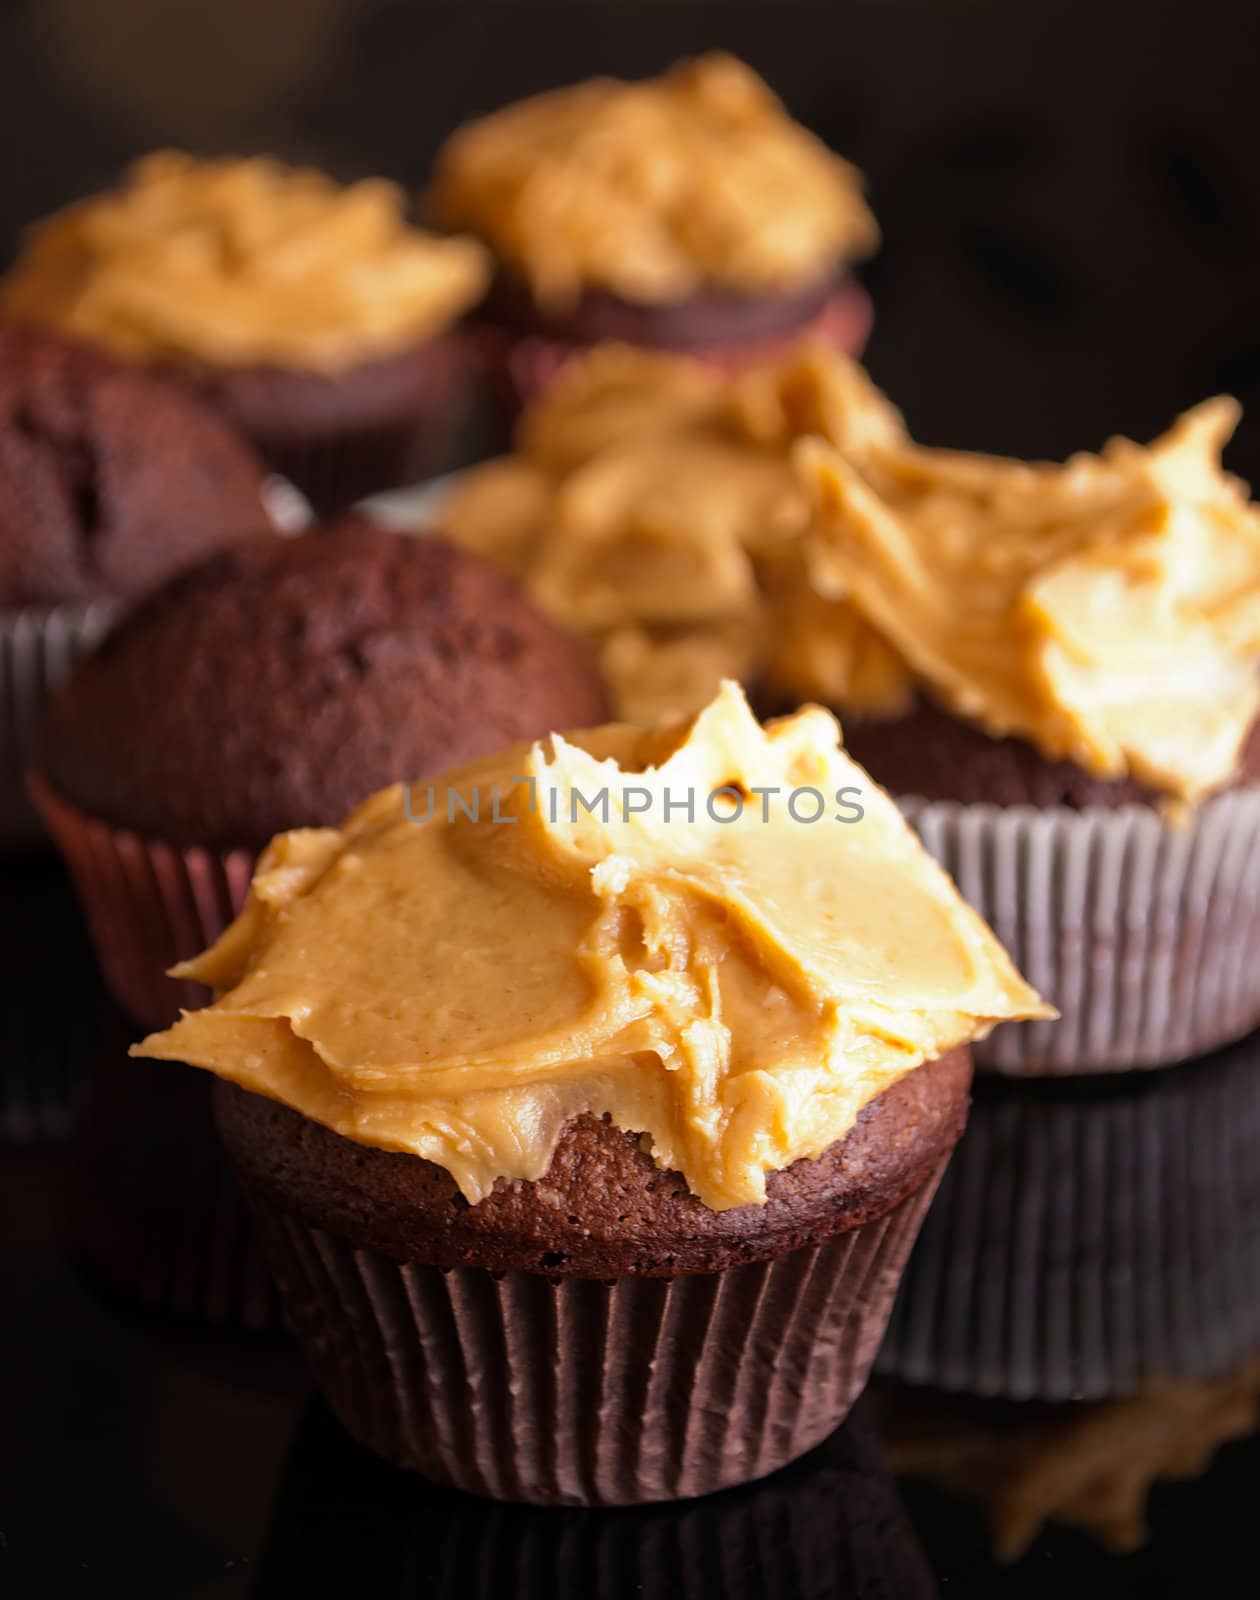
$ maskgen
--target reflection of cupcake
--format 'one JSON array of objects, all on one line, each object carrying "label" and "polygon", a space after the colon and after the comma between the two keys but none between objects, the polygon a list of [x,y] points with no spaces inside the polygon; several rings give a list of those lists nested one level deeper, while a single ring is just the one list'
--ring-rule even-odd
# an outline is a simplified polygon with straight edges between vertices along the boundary
[{"label": "reflection of cupcake", "polygon": [[863,1600],[882,1594],[897,1600],[928,1600],[937,1590],[866,1416],[858,1411],[818,1449],[766,1482],[697,1502],[620,1511],[548,1510],[491,1504],[395,1473],[352,1444],[316,1402],[298,1424],[252,1590],[255,1599],[398,1592],[424,1575],[424,1592],[470,1600],[568,1600],[641,1600],[645,1597],[722,1596],[724,1600]]},{"label": "reflection of cupcake", "polygon": [[1216,1055],[1160,1074],[1022,1084],[986,1082],[977,1094],[972,1119],[910,1264],[881,1359],[885,1371],[918,1383],[1014,1398],[1096,1398],[1131,1393],[1152,1379],[1214,1377],[1235,1367],[1260,1345],[1260,1039],[1251,1038]]},{"label": "reflection of cupcake", "polygon": [[438,468],[435,432],[453,412],[463,366],[460,344],[449,332],[455,320],[480,296],[487,275],[483,253],[472,241],[434,239],[406,225],[400,192],[381,180],[341,187],[317,172],[289,169],[265,159],[204,161],[166,152],[136,164],[119,190],[77,203],[39,225],[0,290],[0,307],[12,316],[45,324],[100,345],[124,359],[171,369],[197,383],[324,511]]},{"label": "reflection of cupcake", "polygon": [[[797,618],[788,635],[776,625],[785,593],[805,586],[794,579],[810,504],[791,462],[792,445],[808,434],[818,433],[859,461],[875,440],[902,438],[901,419],[855,363],[810,340],[730,375],[680,356],[607,345],[580,357],[520,417],[516,454],[466,472],[440,509],[441,526],[454,540],[518,575],[547,614],[594,642],[617,715],[639,721],[693,713],[707,703],[725,676],[763,690],[782,674],[778,661],[788,636],[799,654],[810,647]],[[905,672],[880,637],[852,613],[845,636],[845,690],[883,707],[886,680],[901,700]],[[827,635],[833,653],[842,634],[835,604],[829,604]]]},{"label": "reflection of cupcake", "polygon": [[196,401],[162,382],[53,336],[6,324],[0,328],[0,843],[31,842],[38,834],[22,788],[22,768],[36,737],[44,700],[78,658],[101,637],[116,607],[218,548],[268,528],[261,468],[248,446]]},{"label": "reflection of cupcake", "polygon": [[1220,451],[1237,415],[1230,401],[1202,405],[1146,450],[1121,439],[1061,466],[1033,465],[876,440],[859,463],[818,442],[797,452],[818,510],[806,548],[815,619],[832,595],[882,635],[930,700],[900,721],[845,721],[854,752],[905,801],[923,837],[1061,1013],[1062,1021],[1000,1031],[979,1058],[1008,1072],[1117,1070],[1182,1059],[1239,1036],[1260,1021],[1260,977],[1251,958],[1260,917],[1260,763],[1251,734],[1260,698],[1260,518],[1241,485],[1221,472]]},{"label": "reflection of cupcake", "polygon": [[[969,1040],[1000,1018],[1044,1009],[881,792],[836,747],[836,724],[817,709],[763,731],[732,685],[693,723],[651,733],[619,725],[484,759],[431,785],[383,790],[341,827],[281,835],[263,856],[247,909],[212,950],[182,970],[217,990],[217,1000],[145,1042],[142,1051],[220,1074],[220,1128],[251,1199],[289,1319],[333,1408],[356,1436],[396,1462],[497,1498],[566,1503],[623,1503],[690,1496],[763,1475],[815,1445],[841,1420],[866,1378],[905,1254],[966,1111]],[[836,825],[858,793],[860,822]]]},{"label": "reflection of cupcake", "polygon": [[600,718],[604,701],[584,649],[547,622],[499,574],[437,540],[413,540],[349,520],[309,538],[250,543],[188,573],[128,618],[50,705],[35,785],[47,822],[76,879],[107,980],[122,1006],[147,1025],[158,1026],[203,996],[162,974],[214,938],[241,905],[259,848],[283,827],[333,822],[367,792],[403,774],[422,776],[516,738]]},{"label": "reflection of cupcake", "polygon": [[791,120],[761,79],[730,56],[714,54],[677,65],[658,79],[633,84],[602,78],[526,100],[456,131],[439,154],[431,200],[441,221],[479,234],[498,256],[499,276],[487,313],[499,336],[511,386],[523,398],[537,392],[575,351],[606,339],[693,353],[731,365],[810,330],[851,355],[861,352],[870,324],[869,300],[846,272],[849,261],[870,251],[878,237],[854,170]]}]

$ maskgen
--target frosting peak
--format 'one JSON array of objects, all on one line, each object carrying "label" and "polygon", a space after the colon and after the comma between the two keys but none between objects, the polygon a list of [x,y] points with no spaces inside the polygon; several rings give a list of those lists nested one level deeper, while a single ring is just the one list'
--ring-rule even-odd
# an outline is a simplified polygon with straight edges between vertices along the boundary
[{"label": "frosting peak", "polygon": [[445,222],[475,231],[526,279],[540,305],[551,311],[568,310],[591,285],[638,303],[680,302],[708,284],[746,293],[788,292],[828,276],[846,256],[868,253],[878,236],[854,170],[789,117],[758,75],[729,55],[714,53],[678,65],[657,79],[633,83],[601,78],[527,99],[456,131],[439,154],[432,203]]},{"label": "frosting peak", "polygon": [[814,585],[823,594],[842,595],[891,642],[921,680],[953,708],[997,736],[1018,734],[1104,778],[1131,775],[1177,800],[1193,802],[1231,779],[1260,702],[1260,516],[1241,484],[1221,470],[1220,453],[1239,419],[1237,403],[1221,397],[1191,410],[1149,447],[1112,439],[1098,455],[1078,454],[1062,466],[1034,464],[880,441],[857,469],[838,452],[817,440],[799,446],[799,460],[815,497],[817,516],[809,558]]},{"label": "frosting peak", "polygon": [[541,1178],[566,1121],[587,1110],[644,1136],[658,1165],[677,1170],[712,1209],[764,1201],[764,1175],[842,1139],[866,1103],[911,1069],[1009,1018],[1048,1014],[984,926],[922,849],[894,805],[838,747],[835,720],[816,708],[761,728],[731,684],[689,725],[648,733],[619,725],[508,752],[449,776],[427,804],[398,786],[371,799],[340,828],[282,835],[264,856],[247,909],[210,952],[180,970],[220,989],[216,1002],[144,1042],[141,1053],[190,1062],[286,1103],[358,1142],[411,1151],[447,1167],[473,1203],[501,1180]]},{"label": "frosting peak", "polygon": [[402,191],[384,180],[365,180],[343,187],[317,171],[287,168],[269,158],[205,160],[165,151],[136,163],[119,190],[82,200],[36,225],[15,268],[0,287],[0,310],[20,320],[36,321],[139,361],[278,366],[333,372],[434,336],[477,300],[489,277],[484,249],[472,240],[436,238],[406,224]]}]

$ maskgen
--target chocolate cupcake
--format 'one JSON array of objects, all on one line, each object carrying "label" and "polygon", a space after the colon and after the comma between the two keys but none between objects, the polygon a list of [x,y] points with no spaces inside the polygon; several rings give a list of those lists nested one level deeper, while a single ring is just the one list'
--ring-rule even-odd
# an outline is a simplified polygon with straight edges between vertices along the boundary
[{"label": "chocolate cupcake", "polygon": [[118,607],[216,550],[268,528],[262,467],[249,447],[204,405],[167,383],[50,334],[10,324],[0,326],[0,842],[7,846],[34,843],[40,835],[22,786],[22,770],[34,745],[45,700],[80,656],[100,640]]},{"label": "chocolate cupcake", "polygon": [[694,722],[650,733],[619,725],[490,756],[431,785],[383,790],[337,828],[286,834],[268,847],[244,912],[212,950],[179,970],[215,988],[216,1001],[137,1047],[140,1053],[216,1072],[221,1132],[249,1196],[286,1310],[326,1398],[354,1436],[401,1465],[496,1498],[567,1504],[624,1504],[696,1495],[759,1477],[812,1448],[842,1420],[869,1371],[908,1247],[966,1113],[969,1042],[1001,1018],[1045,1010],[882,793],[838,750],[835,721],[817,709],[763,730],[731,684]]},{"label": "chocolate cupcake", "polygon": [[881,1370],[917,1384],[1015,1400],[1097,1400],[1134,1394],[1154,1382],[1219,1379],[1260,1349],[1260,1035],[1161,1073],[1020,1083],[986,1080],[978,1088],[971,1120],[911,1259],[880,1358]]},{"label": "chocolate cupcake", "polygon": [[[815,499],[815,519],[804,546],[812,624],[824,634],[831,596],[881,634],[900,664],[906,714],[884,722],[845,715],[856,754],[899,795],[925,841],[1062,1015],[1059,1020],[1000,1030],[977,1055],[982,1064],[1021,1073],[1109,1071],[1165,1064],[1215,1048],[1260,1024],[1260,979],[1247,957],[1260,929],[1260,759],[1253,731],[1260,695],[1260,517],[1241,484],[1221,472],[1220,452],[1238,417],[1233,401],[1204,403],[1147,449],[1121,439],[1061,466],[1033,465],[878,440],[858,463],[821,443],[802,444],[797,456]],[[829,697],[845,706],[843,676]]]},{"label": "chocolate cupcake", "polygon": [[[579,357],[521,415],[514,454],[463,473],[439,507],[439,521],[453,539],[521,578],[538,604],[554,619],[593,641],[617,716],[643,723],[697,712],[730,676],[765,698],[788,639],[805,648],[796,607],[790,632],[776,626],[810,516],[809,498],[793,466],[792,449],[801,438],[818,433],[858,462],[876,440],[903,438],[902,420],[857,364],[815,340],[804,340],[733,375],[683,357],[608,344]],[[845,626],[845,689],[875,707],[885,706],[884,684],[901,692],[901,662],[871,627],[850,611]],[[828,646],[833,655],[841,641],[840,607],[828,606]]]},{"label": "chocolate cupcake", "polygon": [[480,235],[496,254],[499,271],[485,311],[489,346],[515,399],[530,399],[578,351],[607,339],[693,354],[731,367],[810,330],[848,354],[860,354],[872,320],[869,299],[849,274],[849,263],[872,250],[878,237],[855,171],[791,119],[765,84],[747,67],[728,55],[714,53],[675,66],[658,79],[634,83],[602,78],[531,98],[457,130],[439,153],[430,201],[440,220]]},{"label": "chocolate cupcake", "polygon": [[496,572],[437,539],[416,541],[349,518],[309,538],[244,544],[181,576],[133,613],[52,702],[40,747],[33,792],[78,885],[107,981],[125,1010],[154,1027],[205,996],[164,976],[166,969],[211,941],[240,907],[260,848],[277,830],[334,822],[365,794],[402,774],[424,776],[513,739],[566,724],[598,722],[605,702],[583,647],[559,632]]},{"label": "chocolate cupcake", "polygon": [[481,296],[489,272],[483,252],[473,241],[430,237],[406,224],[401,192],[385,181],[367,180],[343,188],[315,171],[290,169],[268,159],[203,161],[166,151],[133,166],[120,189],[79,202],[38,225],[0,290],[0,310],[100,345],[124,360],[174,371],[205,392],[324,513],[343,508],[363,495],[440,470],[449,420],[457,418],[468,370],[463,340],[453,331],[456,320]]}]

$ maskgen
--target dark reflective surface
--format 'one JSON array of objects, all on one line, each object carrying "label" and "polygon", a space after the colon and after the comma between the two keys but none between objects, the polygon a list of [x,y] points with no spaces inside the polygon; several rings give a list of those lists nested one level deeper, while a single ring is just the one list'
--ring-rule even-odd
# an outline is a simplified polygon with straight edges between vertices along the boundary
[{"label": "dark reflective surface", "polygon": [[[121,1594],[139,1600],[335,1595],[602,1600],[606,1597],[855,1597],[1247,1594],[1255,1589],[1260,1353],[1234,1351],[1225,1371],[1213,1339],[1208,1373],[1141,1371],[1118,1398],[1069,1404],[979,1399],[880,1379],[847,1426],[805,1460],[761,1484],[683,1505],[614,1512],[538,1511],[479,1502],[397,1472],[351,1443],[310,1391],[289,1341],[158,1313],[81,1270],[98,1243],[84,1219],[112,1229],[145,1225],[136,1197],[152,1189],[151,1223],[167,1231],[180,1167],[173,1114],[159,1109],[153,1133],[121,1140],[102,1113],[101,1084],[78,1104],[86,1123],[75,1140],[32,1136],[65,1131],[79,1071],[119,1042],[99,1003],[64,882],[46,862],[5,874],[14,891],[2,953],[24,977],[3,999],[0,1103],[41,1108],[8,1134],[0,1165],[0,1592],[17,1596]],[[1060,1123],[1124,1150],[1129,1126],[1168,1131],[1150,1149],[1182,1153],[1150,1191],[1157,1214],[1209,1220],[1236,1277],[1253,1269],[1247,1175],[1226,1157],[1258,1137],[1260,1049],[1253,1043],[1163,1076],[1047,1090],[986,1084],[954,1180],[987,1165],[1027,1190],[1047,1178],[1026,1153],[1073,1148]],[[1186,1267],[1163,1275],[1178,1327],[1210,1334],[1220,1268],[1196,1223]],[[1067,1201],[1062,1160],[1049,1166],[1059,1224],[1040,1234],[1045,1276],[1037,1301],[1051,1317],[1062,1310],[1069,1244],[1089,1246]],[[56,1004],[57,964],[22,947],[25,905],[90,1003]],[[975,1340],[994,1343],[984,1308],[1008,1304],[997,1294],[965,1302]],[[948,1262],[956,1252],[937,1212],[925,1239]],[[1114,1258],[1107,1282],[1123,1288],[1127,1264]],[[1008,1239],[992,1261],[1009,1271]],[[1143,1298],[1159,1319],[1171,1309]],[[1241,1281],[1231,1302],[1249,1303]]]}]

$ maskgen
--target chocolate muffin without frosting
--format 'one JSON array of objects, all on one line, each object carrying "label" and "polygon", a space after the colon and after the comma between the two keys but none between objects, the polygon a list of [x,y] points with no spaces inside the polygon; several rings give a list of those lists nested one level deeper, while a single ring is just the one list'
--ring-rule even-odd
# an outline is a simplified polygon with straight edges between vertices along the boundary
[{"label": "chocolate muffin without frosting", "polygon": [[259,847],[284,828],[336,822],[367,794],[398,779],[426,776],[525,737],[600,721],[605,709],[597,674],[582,645],[545,620],[512,584],[486,565],[435,538],[413,539],[351,517],[311,538],[243,545],[182,576],[135,612],[53,703],[44,729],[41,775],[64,800],[112,826],[180,845]]},{"label": "chocolate muffin without frosting", "polygon": [[141,593],[222,547],[269,528],[261,496],[264,470],[250,446],[208,407],[179,386],[52,335],[23,326],[0,325],[0,607],[52,606]]}]

